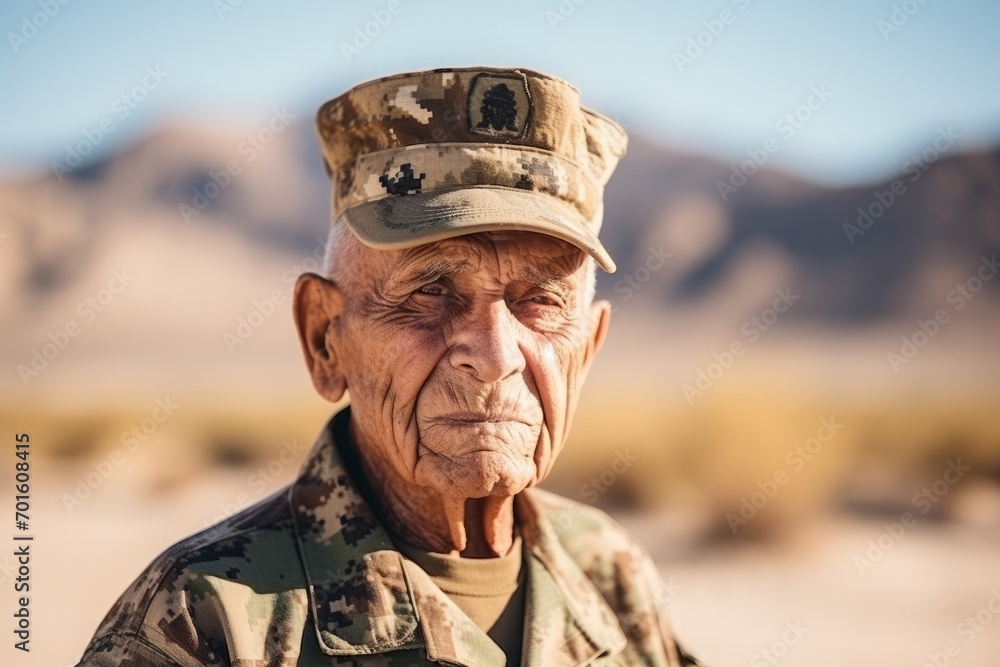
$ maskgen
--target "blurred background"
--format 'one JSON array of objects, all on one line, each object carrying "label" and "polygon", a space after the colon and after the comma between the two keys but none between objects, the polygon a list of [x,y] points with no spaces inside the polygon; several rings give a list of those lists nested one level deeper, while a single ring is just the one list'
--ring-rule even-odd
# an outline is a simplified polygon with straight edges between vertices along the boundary
[{"label": "blurred background", "polygon": [[[0,401],[3,497],[12,505],[15,433],[31,435],[32,653],[15,651],[6,628],[3,664],[72,666],[116,597],[163,548],[281,488],[334,408],[313,394],[289,314],[295,276],[321,267],[330,197],[311,123],[318,104],[365,79],[399,71],[449,65],[492,64],[539,68],[577,84],[584,103],[618,120],[630,133],[630,149],[607,189],[604,238],[619,272],[600,276],[599,293],[614,304],[611,334],[589,381],[568,446],[546,487],[609,511],[641,539],[660,565],[672,621],[686,646],[715,665],[995,665],[1000,653],[1000,279],[1000,45],[995,38],[1000,6],[991,2],[724,0],[655,3],[554,0],[476,4],[417,0],[269,3],[246,0],[78,3],[6,2],[0,11],[3,102],[0,106]],[[14,557],[0,555],[0,615],[12,626]]]}]

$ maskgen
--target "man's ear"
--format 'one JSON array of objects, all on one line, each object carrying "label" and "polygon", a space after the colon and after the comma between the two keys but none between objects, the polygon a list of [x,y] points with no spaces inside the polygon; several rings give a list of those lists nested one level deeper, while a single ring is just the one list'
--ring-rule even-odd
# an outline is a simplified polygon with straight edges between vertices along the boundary
[{"label": "man's ear", "polygon": [[314,273],[306,273],[299,276],[295,287],[293,303],[293,314],[306,364],[316,390],[323,398],[335,403],[342,398],[347,388],[347,382],[342,363],[334,346],[336,335],[335,328],[343,312],[345,301],[344,293],[332,282]]},{"label": "man's ear", "polygon": [[592,303],[590,307],[591,322],[587,345],[581,370],[581,380],[585,378],[593,361],[604,343],[609,327],[612,307],[608,300],[597,300]]}]

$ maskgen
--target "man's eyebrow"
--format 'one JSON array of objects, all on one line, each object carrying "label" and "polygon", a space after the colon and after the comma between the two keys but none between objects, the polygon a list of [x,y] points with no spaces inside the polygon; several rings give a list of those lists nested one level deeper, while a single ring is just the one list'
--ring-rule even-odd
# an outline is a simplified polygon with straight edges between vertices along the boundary
[{"label": "man's eyebrow", "polygon": [[445,276],[456,275],[468,266],[468,260],[464,258],[443,256],[445,257],[435,257],[429,260],[423,261],[418,260],[409,262],[403,262],[390,273],[385,282],[386,285],[406,285],[431,282]]},{"label": "man's eyebrow", "polygon": [[528,265],[521,268],[514,273],[516,279],[525,281],[541,287],[554,288],[564,288],[571,287],[574,283],[573,272],[558,263],[547,262],[545,263]]}]

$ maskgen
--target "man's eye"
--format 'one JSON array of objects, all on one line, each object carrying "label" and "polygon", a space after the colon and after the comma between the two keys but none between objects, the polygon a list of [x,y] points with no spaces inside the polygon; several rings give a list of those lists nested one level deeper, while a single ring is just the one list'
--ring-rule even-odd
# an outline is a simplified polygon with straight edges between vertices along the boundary
[{"label": "man's eye", "polygon": [[547,306],[554,306],[558,307],[560,304],[553,298],[544,294],[536,294],[525,299],[526,302]]},{"label": "man's eye", "polygon": [[417,289],[415,293],[433,296],[442,296],[445,292],[443,288],[439,284],[431,284],[425,285]]}]

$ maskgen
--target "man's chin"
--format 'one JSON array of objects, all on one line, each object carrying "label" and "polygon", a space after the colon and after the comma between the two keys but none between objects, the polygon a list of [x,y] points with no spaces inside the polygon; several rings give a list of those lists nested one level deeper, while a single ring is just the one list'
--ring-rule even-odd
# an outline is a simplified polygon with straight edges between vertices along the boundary
[{"label": "man's chin", "polygon": [[535,465],[531,457],[517,457],[490,448],[466,452],[451,459],[428,451],[421,452],[415,472],[417,484],[436,489],[443,494],[465,498],[504,497],[514,496],[532,483],[535,475]]}]

